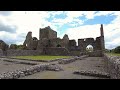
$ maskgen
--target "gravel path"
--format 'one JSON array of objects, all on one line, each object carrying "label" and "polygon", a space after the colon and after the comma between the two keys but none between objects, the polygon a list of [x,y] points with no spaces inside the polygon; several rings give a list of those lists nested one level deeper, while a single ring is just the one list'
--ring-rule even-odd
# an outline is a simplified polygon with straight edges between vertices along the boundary
[{"label": "gravel path", "polygon": [[87,57],[89,58],[85,58],[82,60],[78,60],[72,63],[63,65],[59,64],[64,70],[65,71],[54,72],[56,71],[46,71],[38,73],[28,76],[20,78],[21,79],[103,79],[105,78],[94,77],[90,76],[78,75],[73,74],[74,71],[77,70],[95,70],[101,72],[107,72],[107,70],[105,66],[106,65],[106,61],[101,57]]},{"label": "gravel path", "polygon": [[27,68],[31,66],[31,65],[20,64],[10,63],[12,62],[7,62],[0,60],[0,74],[4,72],[13,71],[18,70],[23,68]]}]

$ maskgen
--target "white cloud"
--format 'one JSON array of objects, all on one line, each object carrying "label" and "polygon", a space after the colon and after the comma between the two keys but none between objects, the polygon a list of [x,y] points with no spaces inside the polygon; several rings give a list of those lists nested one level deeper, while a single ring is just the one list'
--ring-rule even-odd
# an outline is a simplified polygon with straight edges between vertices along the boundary
[{"label": "white cloud", "polygon": [[95,16],[98,16],[105,15],[103,16],[112,15],[116,12],[114,11],[100,11],[96,13]]},{"label": "white cloud", "polygon": [[[95,38],[100,36],[100,25],[98,24],[96,25],[88,25],[80,26],[75,28],[71,28],[69,29],[64,33],[68,34],[69,38],[72,39],[76,39],[74,40],[78,41],[78,39],[83,38],[87,38],[91,37],[92,39],[92,36],[95,40]],[[111,49],[115,48],[115,47],[120,45],[120,28],[117,28],[120,26],[114,27],[114,23],[113,25],[111,24],[108,25],[104,25],[104,29],[105,43],[106,48]]]},{"label": "white cloud", "polygon": [[68,13],[67,11],[67,16],[70,18],[75,18],[85,15],[86,18],[89,19],[93,19],[95,16],[95,12],[97,11],[69,11]]},{"label": "white cloud", "polygon": [[0,15],[7,16],[9,16],[11,13],[11,11],[0,11]]},{"label": "white cloud", "polygon": [[[120,46],[120,40],[119,42],[120,34],[119,36],[120,32],[120,26],[119,28],[120,19],[120,12],[110,11],[101,11],[96,13],[94,12],[83,12],[83,13],[86,17],[88,19],[92,19],[96,16],[107,15],[105,16],[110,15],[114,15],[118,16],[109,24],[105,24],[104,27],[104,28],[105,42],[106,40],[105,44],[106,48],[111,49],[115,48],[116,46]],[[70,28],[65,32],[69,35],[70,39],[75,39],[76,41],[80,38],[82,38],[95,37],[93,38],[100,36],[100,25],[83,25],[85,26],[81,26],[73,28]],[[74,16],[75,18],[75,15]]]},{"label": "white cloud", "polygon": [[[49,13],[45,12],[31,12],[17,11],[13,11],[12,14],[6,17],[4,16],[0,16],[0,20],[5,24],[13,26],[16,25],[17,27],[16,33],[14,34],[10,34],[6,35],[11,37],[7,38],[7,39],[11,40],[16,41],[15,43],[17,43],[17,41],[15,37],[17,37],[18,40],[19,39],[22,37],[18,37],[20,35],[18,34],[25,33],[27,34],[28,31],[32,31],[33,32],[33,36],[38,38],[39,36],[39,28],[45,27],[45,24],[47,27],[47,24],[52,25],[48,23],[45,19],[46,18],[49,16]],[[3,36],[1,36],[0,37],[1,37],[0,40],[1,39],[5,40],[3,39],[5,38],[1,38],[3,37],[4,37],[5,34],[3,34]],[[22,45],[22,42],[21,43]]]},{"label": "white cloud", "polygon": [[91,37],[95,38],[99,36],[100,36],[100,25],[98,24],[96,25],[89,25],[81,26],[73,28],[68,29],[65,33],[68,34],[69,38],[71,39],[75,39],[76,41],[81,38],[89,38],[89,37],[93,38]]}]

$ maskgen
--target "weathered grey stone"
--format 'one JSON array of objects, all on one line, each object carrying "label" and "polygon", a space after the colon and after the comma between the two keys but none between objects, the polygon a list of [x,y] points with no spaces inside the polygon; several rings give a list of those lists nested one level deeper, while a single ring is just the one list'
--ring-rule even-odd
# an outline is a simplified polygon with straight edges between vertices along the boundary
[{"label": "weathered grey stone", "polygon": [[93,71],[89,71],[83,70],[82,71],[76,70],[78,71],[74,71],[73,74],[77,74],[90,76],[101,77],[106,78],[110,78],[110,77],[109,73],[105,73],[92,70]]},{"label": "weathered grey stone", "polygon": [[10,56],[26,56],[37,55],[41,55],[42,51],[38,50],[7,50],[7,55]]},{"label": "weathered grey stone", "polygon": [[0,75],[0,79],[19,79],[17,78],[22,77],[34,74],[35,73],[40,72],[46,70],[55,71],[59,71],[63,70],[59,65],[53,64],[48,64],[50,63],[46,64],[41,64],[32,66],[29,68],[25,68],[18,70],[10,72],[4,72]]},{"label": "weathered grey stone", "polygon": [[113,79],[119,79],[120,77],[120,57],[114,56],[109,56],[105,54],[104,55],[104,59],[107,60],[108,73],[110,74],[112,80]]},{"label": "weathered grey stone", "polygon": [[4,51],[6,51],[7,50],[9,46],[2,40],[0,40],[0,49]]},{"label": "weathered grey stone", "polygon": [[50,64],[52,65],[47,66],[47,70],[54,71],[63,71],[63,70],[60,66],[55,64]]},{"label": "weathered grey stone", "polygon": [[66,64],[71,63],[77,60],[80,60],[84,58],[88,57],[88,55],[82,55],[84,56],[77,57],[77,56],[72,58],[64,59],[59,60],[58,63],[61,64]]}]

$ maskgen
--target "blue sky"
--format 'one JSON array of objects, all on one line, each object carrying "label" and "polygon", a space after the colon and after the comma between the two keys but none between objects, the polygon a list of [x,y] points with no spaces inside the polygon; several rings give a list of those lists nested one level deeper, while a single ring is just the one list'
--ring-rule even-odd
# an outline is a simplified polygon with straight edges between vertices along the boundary
[{"label": "blue sky", "polygon": [[0,39],[5,41],[6,43],[11,44],[22,44],[24,41],[28,31],[32,31],[32,34],[33,36],[38,38],[39,40],[39,28],[43,28],[49,26],[54,30],[57,31],[58,35],[57,36],[61,38],[63,38],[64,34],[68,34],[70,40],[71,39],[75,39],[77,43],[77,41],[78,39],[83,38],[93,37],[95,40],[95,38],[100,36],[100,24],[103,24],[104,28],[105,40],[105,47],[108,49],[116,48],[115,47],[120,45],[120,24],[119,26],[120,20],[120,12],[118,11],[0,11]]}]

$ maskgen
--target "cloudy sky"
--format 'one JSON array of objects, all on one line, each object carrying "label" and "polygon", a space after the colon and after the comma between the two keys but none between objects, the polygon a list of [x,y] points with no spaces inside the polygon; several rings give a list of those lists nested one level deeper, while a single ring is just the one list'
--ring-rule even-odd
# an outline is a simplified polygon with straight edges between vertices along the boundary
[{"label": "cloudy sky", "polygon": [[62,38],[65,35],[63,34],[68,34],[70,40],[71,39],[75,39],[77,42],[77,39],[82,38],[86,38],[91,37],[95,38],[99,36],[100,36],[100,24],[103,24],[104,28],[105,43],[105,47],[108,49],[110,49],[115,48],[115,47],[120,45],[120,12],[118,11],[0,11],[0,39],[5,41],[8,44],[21,44],[24,42],[26,35],[28,31],[32,31],[32,35],[33,37],[37,37],[39,40],[39,28],[43,28],[47,26],[49,26],[58,33],[58,37]]}]

